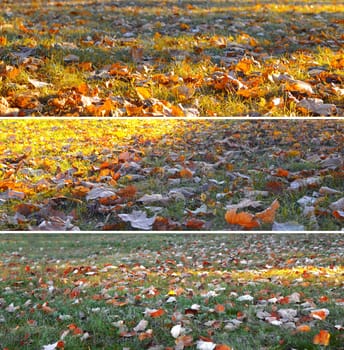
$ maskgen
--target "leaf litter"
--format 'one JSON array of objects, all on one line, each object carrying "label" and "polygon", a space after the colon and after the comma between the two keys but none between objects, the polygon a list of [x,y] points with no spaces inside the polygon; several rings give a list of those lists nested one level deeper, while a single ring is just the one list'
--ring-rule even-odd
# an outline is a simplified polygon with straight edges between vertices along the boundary
[{"label": "leaf litter", "polygon": [[124,120],[39,121],[33,120],[1,120],[0,199],[0,224],[2,230],[52,231],[101,230],[119,231],[123,230],[164,231],[189,230],[201,231],[214,230],[228,231],[243,230],[315,230],[340,231],[343,227],[343,124],[342,120],[264,121],[201,120],[197,121],[177,120],[160,121]]},{"label": "leaf litter", "polygon": [[[259,234],[195,236],[170,234],[137,236],[123,235],[75,235],[71,236],[59,235],[3,235],[0,247],[1,265],[0,280],[1,294],[0,299],[1,341],[4,348],[28,347],[39,349],[87,348],[194,349],[241,349],[244,343],[246,349],[263,349],[316,348],[321,345],[331,349],[340,349],[343,342],[343,267],[344,241],[340,234],[326,234],[273,235]],[[167,302],[172,295],[175,300]]]},{"label": "leaf litter", "polygon": [[240,7],[235,1],[172,1],[83,1],[48,1],[43,4],[38,1],[13,1],[4,3],[0,20],[0,112],[2,116],[139,116],[154,117],[243,116],[334,116],[343,115],[343,18],[344,5],[338,2],[285,1],[281,2],[248,0]]}]

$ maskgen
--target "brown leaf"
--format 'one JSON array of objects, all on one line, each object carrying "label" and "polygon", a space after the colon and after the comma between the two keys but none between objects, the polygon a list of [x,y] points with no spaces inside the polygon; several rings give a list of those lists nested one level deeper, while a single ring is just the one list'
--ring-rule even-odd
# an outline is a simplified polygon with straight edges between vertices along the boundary
[{"label": "brown leaf", "polygon": [[191,219],[189,219],[186,223],[186,227],[189,229],[200,229],[204,226],[205,222],[205,221],[193,218]]},{"label": "brown leaf", "polygon": [[129,199],[133,199],[135,196],[137,192],[137,190],[136,186],[132,185],[129,185],[121,189],[116,192],[117,195],[123,198]]},{"label": "brown leaf", "polygon": [[16,211],[20,214],[24,216],[27,216],[35,212],[40,210],[40,207],[36,205],[28,203],[21,203],[16,206]]}]

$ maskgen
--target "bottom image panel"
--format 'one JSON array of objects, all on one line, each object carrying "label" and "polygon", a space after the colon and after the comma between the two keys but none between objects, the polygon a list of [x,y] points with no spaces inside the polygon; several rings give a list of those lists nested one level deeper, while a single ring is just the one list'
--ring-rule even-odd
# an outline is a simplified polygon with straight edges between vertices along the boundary
[{"label": "bottom image panel", "polygon": [[0,120],[0,230],[51,231],[224,231],[258,230],[271,231],[341,231],[343,226],[344,212],[343,180],[344,176],[343,147],[343,120],[170,120],[129,119],[125,120],[44,120]]},{"label": "bottom image panel", "polygon": [[278,350],[297,349],[343,349],[344,337],[344,302],[343,295],[344,273],[343,263],[344,241],[341,234],[269,234],[185,235],[181,234],[143,235],[94,235],[71,233],[42,235],[0,235],[0,348],[5,349],[119,349],[148,349],[152,350],[181,349],[253,350],[262,349]]}]

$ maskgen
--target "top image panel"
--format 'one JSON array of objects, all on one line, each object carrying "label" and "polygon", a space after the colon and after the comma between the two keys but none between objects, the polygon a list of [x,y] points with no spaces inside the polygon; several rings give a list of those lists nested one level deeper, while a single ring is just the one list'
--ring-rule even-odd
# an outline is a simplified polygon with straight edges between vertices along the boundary
[{"label": "top image panel", "polygon": [[73,1],[15,1],[3,0],[0,11],[0,117],[20,116],[41,117],[47,116],[146,117],[186,117],[249,116],[253,117],[344,116],[343,100],[344,36],[343,25],[344,3],[339,1],[255,1],[193,0]]}]

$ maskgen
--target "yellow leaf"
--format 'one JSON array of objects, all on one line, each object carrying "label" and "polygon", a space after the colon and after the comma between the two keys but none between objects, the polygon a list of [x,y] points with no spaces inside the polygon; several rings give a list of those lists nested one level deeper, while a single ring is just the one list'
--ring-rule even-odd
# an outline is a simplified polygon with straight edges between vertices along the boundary
[{"label": "yellow leaf", "polygon": [[150,92],[147,88],[143,87],[135,87],[136,92],[139,98],[142,100],[148,99],[152,97]]}]

